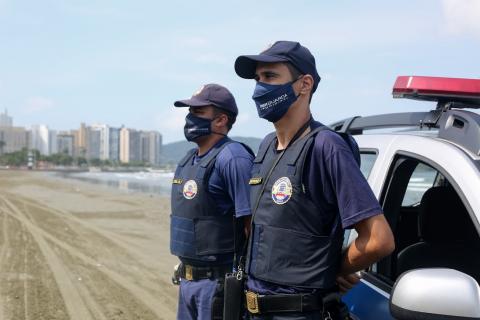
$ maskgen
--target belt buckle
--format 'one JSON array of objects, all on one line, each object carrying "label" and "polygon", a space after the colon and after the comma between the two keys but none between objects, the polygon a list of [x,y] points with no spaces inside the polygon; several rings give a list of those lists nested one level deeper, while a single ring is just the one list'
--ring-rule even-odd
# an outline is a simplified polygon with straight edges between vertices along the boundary
[{"label": "belt buckle", "polygon": [[247,307],[248,311],[252,314],[259,314],[260,312],[258,301],[258,294],[254,292],[248,291],[246,293],[246,297]]},{"label": "belt buckle", "polygon": [[193,270],[192,266],[188,265],[185,265],[185,279],[189,281],[192,281],[193,279]]}]

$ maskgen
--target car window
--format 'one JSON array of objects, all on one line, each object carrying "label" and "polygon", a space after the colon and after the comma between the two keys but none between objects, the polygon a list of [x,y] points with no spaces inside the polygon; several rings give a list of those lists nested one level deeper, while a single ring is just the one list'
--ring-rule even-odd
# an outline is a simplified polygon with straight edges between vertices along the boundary
[{"label": "car window", "polygon": [[381,198],[381,202],[386,217],[394,233],[396,247],[394,252],[388,257],[379,262],[372,270],[383,281],[390,285],[405,271],[420,268],[449,268],[461,271],[480,281],[480,256],[472,253],[480,251],[480,238],[463,199],[460,195],[461,185],[457,188],[445,177],[443,169],[423,162],[418,159],[401,155],[393,160]]},{"label": "car window", "polygon": [[372,169],[374,164],[377,157],[377,153],[370,151],[361,151],[360,155],[361,157],[361,162],[360,169],[365,178],[368,179],[368,177]]},{"label": "car window", "polygon": [[405,195],[403,199],[402,206],[411,206],[417,204],[419,204],[422,197],[427,190],[433,186],[437,176],[438,171],[429,166],[422,163],[419,163],[415,169],[408,183],[407,189]]}]

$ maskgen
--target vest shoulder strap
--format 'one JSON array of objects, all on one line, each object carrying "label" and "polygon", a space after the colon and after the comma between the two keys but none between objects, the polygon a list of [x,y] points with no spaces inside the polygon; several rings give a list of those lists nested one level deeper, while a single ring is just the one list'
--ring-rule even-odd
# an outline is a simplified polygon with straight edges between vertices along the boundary
[{"label": "vest shoulder strap", "polygon": [[337,134],[346,142],[350,149],[358,165],[360,166],[361,160],[359,149],[354,139],[352,139],[351,135],[347,133],[341,133],[337,132],[326,126],[322,125],[322,126],[316,128],[310,132],[307,136],[303,145],[299,145],[299,151],[295,152],[290,155],[291,157],[287,163],[287,164],[294,167],[302,156],[301,163],[297,167],[300,169],[299,172],[303,172],[303,170],[308,152],[312,145],[317,134],[322,131],[329,130]]},{"label": "vest shoulder strap", "polygon": [[178,164],[178,167],[182,167],[185,166],[188,161],[192,159],[195,154],[197,150],[196,148],[193,148],[189,150],[186,155],[182,158]]},{"label": "vest shoulder strap", "polygon": [[295,147],[298,148],[296,152],[293,152],[289,154],[289,158],[287,158],[287,164],[294,166],[302,154],[306,154],[307,153],[302,151],[307,151],[310,147],[314,139],[313,138],[321,131],[328,130],[332,130],[326,126],[323,125],[316,128],[311,131],[305,136],[303,140],[303,144],[300,144]]},{"label": "vest shoulder strap", "polygon": [[210,164],[214,162],[219,153],[229,144],[233,142],[234,141],[228,138],[224,143],[219,146],[216,147],[208,153],[205,158],[201,160],[200,167],[205,168],[207,168]]},{"label": "vest shoulder strap", "polygon": [[239,143],[246,149],[246,151],[254,157],[255,157],[255,153],[254,152],[247,144],[240,142],[236,141]]},{"label": "vest shoulder strap", "polygon": [[259,148],[259,150],[253,162],[255,163],[259,163],[263,162],[265,156],[270,146],[276,137],[276,132],[270,132],[264,139],[261,144]]}]

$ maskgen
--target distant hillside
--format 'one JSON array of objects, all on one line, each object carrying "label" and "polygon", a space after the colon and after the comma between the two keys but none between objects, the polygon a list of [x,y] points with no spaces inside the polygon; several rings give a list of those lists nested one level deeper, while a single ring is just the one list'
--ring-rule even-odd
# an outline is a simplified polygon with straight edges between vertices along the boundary
[{"label": "distant hillside", "polygon": [[[181,159],[186,153],[190,149],[196,147],[196,144],[191,142],[185,141],[178,141],[180,142],[175,142],[163,145],[162,150],[162,163],[176,163],[181,160]],[[230,137],[234,140],[244,143],[250,147],[255,152],[257,152],[261,139],[257,138],[249,137]]]}]

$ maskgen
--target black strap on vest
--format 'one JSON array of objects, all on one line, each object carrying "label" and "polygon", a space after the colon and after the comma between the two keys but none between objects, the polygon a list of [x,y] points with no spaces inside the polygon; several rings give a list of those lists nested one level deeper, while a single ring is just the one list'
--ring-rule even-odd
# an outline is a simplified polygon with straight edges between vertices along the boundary
[{"label": "black strap on vest", "polygon": [[[226,140],[224,143],[208,153],[205,158],[201,160],[200,166],[197,172],[196,178],[202,178],[210,174],[217,156],[227,145],[233,142],[231,139]],[[209,179],[204,179],[205,181]]]},{"label": "black strap on vest", "polygon": [[196,148],[192,148],[194,149],[190,149],[187,153],[180,161],[177,166],[181,167],[185,166],[188,161],[194,156],[197,150]]},{"label": "black strap on vest", "polygon": [[[227,141],[226,141],[221,145],[215,148],[208,153],[204,158],[199,161],[201,161],[200,166],[197,172],[196,177],[197,179],[204,178],[206,174],[208,175],[213,167],[212,165],[218,154],[222,151],[224,147],[233,142],[232,140],[227,137]],[[189,150],[182,160],[178,163],[178,167],[183,167],[190,161],[191,161],[197,152],[198,148],[194,148]],[[209,179],[204,179],[207,180]]]},{"label": "black strap on vest", "polygon": [[314,137],[321,131],[328,130],[332,130],[326,126],[322,125],[314,129],[305,136],[306,141],[298,153],[290,154],[287,160],[288,169],[288,173],[293,175],[296,173],[297,167],[296,165],[302,154],[305,154],[302,161],[301,166],[298,167],[300,172],[300,183],[303,184],[303,171],[304,167],[307,157],[307,153],[314,141]]},{"label": "black strap on vest", "polygon": [[267,135],[260,147],[256,157],[255,158],[253,162],[255,163],[259,163],[263,162],[263,160],[272,142],[275,140],[276,136],[276,132],[271,132],[271,133]]},{"label": "black strap on vest", "polygon": [[313,141],[314,140],[307,140],[311,137],[317,134],[318,132],[326,130],[330,130],[329,128],[323,125],[316,128],[311,131],[304,137],[307,141],[299,152],[295,154],[291,154],[289,158],[288,160],[287,158],[287,164],[293,166],[295,165],[303,150],[308,149]]},{"label": "black strap on vest", "polygon": [[[257,198],[254,206],[252,212],[252,217],[250,223],[250,231],[246,241],[245,242],[244,247],[242,251],[242,256],[240,257],[240,261],[238,261],[238,270],[243,272],[244,268],[244,262],[243,260],[246,256],[247,252],[249,243],[252,238],[251,236],[254,218],[260,202],[263,193],[266,187],[268,181],[276,166],[281,159],[285,152],[310,126],[313,119],[310,115],[309,120],[298,130],[285,148],[281,152],[277,157],[273,163],[267,175],[266,175],[264,183],[262,184],[262,188]],[[266,147],[265,154],[273,140],[272,137],[275,138],[275,133],[270,133],[267,137],[271,140]],[[234,257],[234,262],[237,263],[237,257]],[[265,155],[263,153],[262,160]]]},{"label": "black strap on vest", "polygon": [[223,149],[225,147],[229,144],[233,142],[231,139],[227,138],[227,139],[224,143],[208,153],[206,157],[200,161],[202,162],[200,166],[204,168],[207,168],[211,163],[211,162],[215,160],[217,156]]}]

